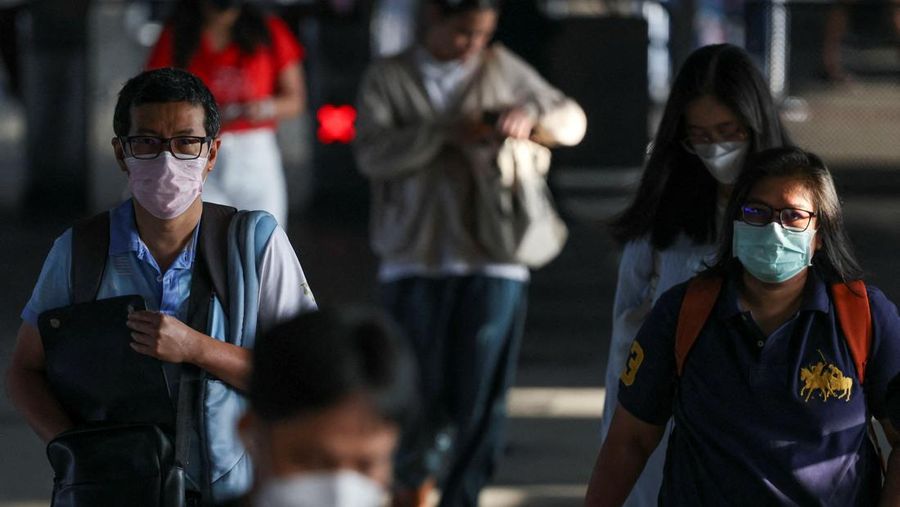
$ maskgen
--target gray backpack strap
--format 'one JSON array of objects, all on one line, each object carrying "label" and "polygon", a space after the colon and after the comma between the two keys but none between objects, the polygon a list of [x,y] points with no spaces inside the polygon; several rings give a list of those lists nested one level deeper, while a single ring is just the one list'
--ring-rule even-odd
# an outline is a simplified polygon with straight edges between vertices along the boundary
[{"label": "gray backpack strap", "polygon": [[70,272],[70,280],[72,285],[73,303],[81,303],[95,300],[99,290],[108,255],[110,241],[109,222],[109,212],[103,212],[92,217],[76,222],[72,229],[72,246]]}]

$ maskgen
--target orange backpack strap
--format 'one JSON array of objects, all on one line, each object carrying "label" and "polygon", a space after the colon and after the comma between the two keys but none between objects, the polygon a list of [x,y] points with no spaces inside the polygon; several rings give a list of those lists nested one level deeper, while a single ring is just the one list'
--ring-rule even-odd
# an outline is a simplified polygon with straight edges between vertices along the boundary
[{"label": "orange backpack strap", "polygon": [[675,347],[675,353],[677,376],[681,377],[686,358],[710,315],[720,292],[722,284],[722,277],[694,277],[688,284],[687,290],[681,306],[677,325]]},{"label": "orange backpack strap", "polygon": [[836,283],[831,286],[834,306],[836,310],[838,321],[853,358],[860,384],[864,383],[866,365],[872,341],[872,321],[869,303],[865,285],[860,279],[846,283]]}]

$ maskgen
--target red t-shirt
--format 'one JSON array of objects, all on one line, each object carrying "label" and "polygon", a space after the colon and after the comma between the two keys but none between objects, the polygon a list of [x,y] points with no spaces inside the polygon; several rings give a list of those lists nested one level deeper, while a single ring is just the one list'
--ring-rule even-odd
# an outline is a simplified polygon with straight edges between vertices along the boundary
[{"label": "red t-shirt", "polygon": [[[305,51],[282,20],[269,15],[266,20],[272,43],[268,46],[261,45],[251,54],[244,54],[234,42],[219,51],[213,50],[207,37],[203,35],[198,46],[186,69],[201,78],[214,95],[220,108],[220,114],[227,113],[229,106],[264,99],[274,95],[279,73],[286,67],[303,59]],[[171,26],[166,26],[151,53],[146,66],[150,69],[173,66],[173,31]],[[223,120],[222,131],[235,131],[261,127],[276,128],[276,120],[252,122],[244,118],[232,120]]]}]

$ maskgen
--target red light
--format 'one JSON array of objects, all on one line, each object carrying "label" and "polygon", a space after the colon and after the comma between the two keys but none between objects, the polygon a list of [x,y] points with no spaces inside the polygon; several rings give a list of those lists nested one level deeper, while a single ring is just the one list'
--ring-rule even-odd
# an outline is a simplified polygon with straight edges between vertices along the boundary
[{"label": "red light", "polygon": [[319,108],[316,115],[319,125],[317,132],[317,137],[320,142],[327,144],[335,142],[344,143],[349,143],[354,139],[356,134],[355,123],[357,113],[354,107],[349,105],[342,105],[338,106],[327,104]]}]

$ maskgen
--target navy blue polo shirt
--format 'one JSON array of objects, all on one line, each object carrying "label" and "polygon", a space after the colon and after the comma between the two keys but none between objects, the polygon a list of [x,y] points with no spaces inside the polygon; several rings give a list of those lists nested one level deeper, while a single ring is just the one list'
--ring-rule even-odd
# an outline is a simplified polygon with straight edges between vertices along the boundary
[{"label": "navy blue polo shirt", "polygon": [[886,397],[886,406],[887,414],[891,421],[895,429],[900,428],[900,375],[896,375],[890,383],[888,387],[888,391]]},{"label": "navy blue polo shirt", "polygon": [[715,307],[686,359],[682,377],[677,379],[674,355],[675,329],[687,283],[679,285],[662,295],[637,335],[620,386],[619,403],[633,415],[649,424],[662,425],[672,416],[675,424],[670,438],[659,505],[874,505],[881,473],[866,427],[869,416],[885,417],[884,398],[888,383],[900,370],[900,318],[895,307],[876,287],[867,287],[873,322],[873,344],[866,371],[865,388],[861,390],[850,351],[838,324],[827,286],[811,268],[800,311],[767,338],[748,313],[740,310],[737,298],[737,271],[726,279]]}]

